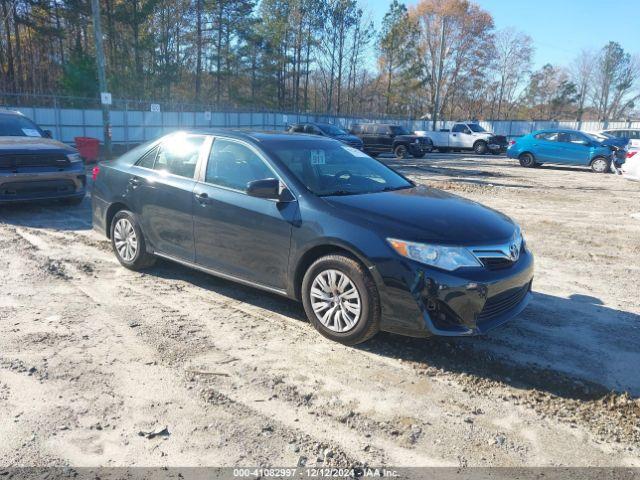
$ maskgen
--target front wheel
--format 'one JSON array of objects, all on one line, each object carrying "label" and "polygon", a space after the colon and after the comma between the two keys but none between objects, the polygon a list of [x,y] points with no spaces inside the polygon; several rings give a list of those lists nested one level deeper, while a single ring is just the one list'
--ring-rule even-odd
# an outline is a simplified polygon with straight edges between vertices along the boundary
[{"label": "front wheel", "polygon": [[111,224],[111,235],[112,247],[117,258],[122,265],[132,270],[140,270],[152,266],[155,262],[155,257],[147,252],[144,236],[132,212],[125,210],[120,210],[115,215]]},{"label": "front wheel", "polygon": [[487,153],[488,151],[488,147],[486,142],[482,141],[479,141],[474,144],[473,149],[475,153],[479,155],[483,155]]},{"label": "front wheel", "polygon": [[321,257],[312,264],[305,274],[301,289],[304,308],[307,316],[316,329],[324,336],[332,340],[349,345],[354,345],[368,340],[378,332],[380,321],[380,300],[376,285],[365,267],[355,260],[345,255],[335,254]]},{"label": "front wheel", "polygon": [[397,145],[394,149],[394,153],[397,159],[403,159],[407,157],[408,155],[408,150],[406,145],[400,144],[401,145]]},{"label": "front wheel", "polygon": [[598,157],[593,160],[591,164],[592,170],[596,173],[606,173],[610,171],[610,161],[603,157]]}]

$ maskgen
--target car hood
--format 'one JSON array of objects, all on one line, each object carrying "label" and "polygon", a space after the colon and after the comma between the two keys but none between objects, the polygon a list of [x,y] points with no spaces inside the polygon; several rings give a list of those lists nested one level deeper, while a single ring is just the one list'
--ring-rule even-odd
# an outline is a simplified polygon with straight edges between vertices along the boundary
[{"label": "car hood", "polygon": [[350,215],[354,220],[363,219],[372,224],[383,236],[398,238],[405,240],[455,245],[478,245],[505,241],[513,236],[516,226],[510,218],[503,214],[477,203],[443,191],[423,186],[418,186],[408,189],[360,195],[323,197],[341,215]]},{"label": "car hood", "polygon": [[35,151],[63,151],[71,154],[77,150],[61,142],[49,138],[41,137],[9,136],[0,136],[0,152],[6,152],[4,153],[26,151],[30,152]]},{"label": "car hood", "polygon": [[338,135],[332,138],[344,142],[351,142],[362,143],[361,139],[354,135],[346,134],[342,135]]}]

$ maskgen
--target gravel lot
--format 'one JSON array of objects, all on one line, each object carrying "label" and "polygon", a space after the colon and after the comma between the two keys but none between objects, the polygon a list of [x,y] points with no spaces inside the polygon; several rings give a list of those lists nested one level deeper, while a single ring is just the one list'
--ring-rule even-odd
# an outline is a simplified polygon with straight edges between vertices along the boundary
[{"label": "gravel lot", "polygon": [[509,214],[522,225],[537,262],[534,302],[508,325],[483,338],[418,340],[383,334],[356,349],[329,342],[315,332],[296,303],[164,262],[143,274],[120,268],[107,241],[91,230],[89,201],[76,208],[36,205],[0,208],[0,326],[0,466],[62,465],[85,466],[295,465],[484,466],[640,466],[640,185],[612,175],[595,175],[586,170],[553,167],[525,170],[506,158],[434,154],[423,160],[387,161],[414,179],[481,202]]}]

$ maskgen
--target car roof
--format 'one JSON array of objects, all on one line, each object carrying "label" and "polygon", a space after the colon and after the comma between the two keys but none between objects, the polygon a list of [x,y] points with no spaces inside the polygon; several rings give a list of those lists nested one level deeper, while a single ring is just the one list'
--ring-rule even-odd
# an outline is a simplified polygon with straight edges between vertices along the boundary
[{"label": "car roof", "polygon": [[279,131],[258,131],[235,129],[214,128],[212,129],[196,129],[180,130],[179,132],[190,134],[195,134],[219,136],[241,140],[253,143],[260,143],[266,141],[296,141],[312,139],[319,141],[328,141],[333,142],[334,140],[314,135],[310,135],[298,133],[294,133]]},{"label": "car roof", "polygon": [[570,129],[556,128],[558,129],[552,128],[548,128],[550,129],[545,129],[537,130],[531,133],[533,135],[543,133],[557,132],[562,133],[579,133],[583,134],[587,133],[579,130]]},{"label": "car roof", "polygon": [[394,123],[380,123],[372,122],[369,122],[365,123],[356,123],[352,125],[355,126],[367,126],[371,125],[380,126],[401,126],[400,124]]},{"label": "car roof", "polygon": [[24,117],[25,115],[18,111],[14,110],[7,109],[3,108],[0,108],[0,114],[7,115],[16,116],[20,116]]}]

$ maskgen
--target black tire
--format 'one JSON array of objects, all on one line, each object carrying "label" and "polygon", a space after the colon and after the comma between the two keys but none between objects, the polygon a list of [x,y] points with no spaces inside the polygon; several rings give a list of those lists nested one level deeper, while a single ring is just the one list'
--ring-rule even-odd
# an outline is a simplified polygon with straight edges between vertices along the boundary
[{"label": "black tire", "polygon": [[482,141],[477,141],[473,146],[473,148],[474,152],[478,155],[483,155],[487,153],[488,151],[488,146],[486,142]]},{"label": "black tire", "polygon": [[[301,294],[306,315],[315,328],[325,337],[337,342],[348,345],[354,345],[364,342],[374,336],[379,330],[381,312],[379,294],[373,279],[365,267],[353,258],[340,254],[333,254],[319,258],[307,269],[302,282]],[[328,270],[336,270],[347,277],[355,285],[361,304],[360,314],[353,327],[347,331],[343,332],[336,331],[323,324],[314,311],[311,298],[311,288],[318,275]]]},{"label": "black tire", "polygon": [[68,198],[64,198],[59,201],[64,205],[73,206],[75,206],[79,205],[83,202],[84,198],[85,197],[70,197]]},{"label": "black tire", "polygon": [[443,153],[447,153],[449,152],[449,148],[445,147],[439,147],[437,148],[438,152]]},{"label": "black tire", "polygon": [[[110,236],[113,250],[117,258],[122,265],[127,268],[136,271],[150,267],[155,263],[156,257],[147,252],[144,236],[133,213],[127,210],[120,210],[113,217],[110,228]],[[134,255],[130,259],[123,256],[116,246],[116,227],[121,219],[129,222],[135,233],[137,245]]]},{"label": "black tire", "polygon": [[407,145],[403,144],[399,144],[394,147],[394,154],[397,159],[403,159],[407,158],[408,154],[408,149]]},{"label": "black tire", "polygon": [[538,165],[535,160],[535,157],[530,153],[524,153],[519,156],[519,162],[522,167],[529,168],[533,168],[537,166]]},{"label": "black tire", "polygon": [[597,157],[592,160],[591,165],[591,169],[596,173],[607,173],[611,171],[611,161],[604,157]]}]

